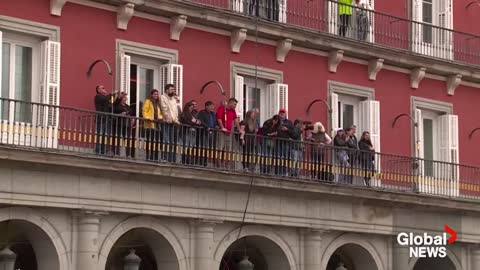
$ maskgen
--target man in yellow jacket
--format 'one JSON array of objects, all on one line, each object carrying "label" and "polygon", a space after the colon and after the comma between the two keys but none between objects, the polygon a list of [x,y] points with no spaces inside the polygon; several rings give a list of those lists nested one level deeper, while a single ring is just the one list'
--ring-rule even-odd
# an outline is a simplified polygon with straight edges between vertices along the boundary
[{"label": "man in yellow jacket", "polygon": [[348,28],[350,25],[352,14],[352,10],[353,0],[338,0],[338,12],[340,20],[339,33],[339,35],[344,36],[346,35]]},{"label": "man in yellow jacket", "polygon": [[159,99],[159,95],[158,90],[154,89],[150,92],[150,97],[146,99],[143,105],[142,112],[143,118],[145,119],[143,125],[145,131],[146,143],[146,160],[158,160],[160,147],[160,139],[161,133],[160,126],[160,122],[163,118]]}]

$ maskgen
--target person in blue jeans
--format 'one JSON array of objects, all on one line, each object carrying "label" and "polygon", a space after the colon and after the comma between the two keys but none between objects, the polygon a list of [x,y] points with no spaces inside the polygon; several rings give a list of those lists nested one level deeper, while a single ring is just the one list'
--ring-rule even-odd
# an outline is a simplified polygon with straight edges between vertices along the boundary
[{"label": "person in blue jeans", "polygon": [[104,86],[99,84],[96,88],[96,95],[94,98],[94,103],[96,112],[100,112],[96,116],[95,123],[96,121],[96,138],[95,153],[103,155],[107,153],[107,145],[111,128],[111,118],[110,114],[112,113],[112,100],[115,94],[116,93],[108,94]]}]

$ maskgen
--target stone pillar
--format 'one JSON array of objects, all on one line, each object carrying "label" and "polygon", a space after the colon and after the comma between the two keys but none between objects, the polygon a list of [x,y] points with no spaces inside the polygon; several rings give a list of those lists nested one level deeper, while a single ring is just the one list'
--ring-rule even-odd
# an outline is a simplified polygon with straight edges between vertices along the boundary
[{"label": "stone pillar", "polygon": [[194,270],[211,270],[219,267],[217,265],[213,265],[214,260],[213,256],[214,246],[214,232],[215,222],[205,221],[200,221],[195,223],[196,229],[195,240],[194,263]]},{"label": "stone pillar", "polygon": [[326,231],[314,229],[308,229],[304,231],[304,270],[317,270],[321,269],[321,248],[322,234]]},{"label": "stone pillar", "polygon": [[99,246],[98,239],[99,235],[100,217],[99,213],[89,212],[82,212],[77,215],[78,228],[77,243],[77,270],[90,270],[97,269],[98,257],[98,250]]},{"label": "stone pillar", "polygon": [[393,270],[404,270],[409,269],[409,248],[404,246],[400,246],[397,242],[397,238],[393,236],[392,241],[393,241],[392,246],[392,258]]},{"label": "stone pillar", "polygon": [[470,251],[470,257],[471,265],[470,269],[472,270],[476,270],[480,269],[480,245],[475,245],[474,247],[473,245]]}]

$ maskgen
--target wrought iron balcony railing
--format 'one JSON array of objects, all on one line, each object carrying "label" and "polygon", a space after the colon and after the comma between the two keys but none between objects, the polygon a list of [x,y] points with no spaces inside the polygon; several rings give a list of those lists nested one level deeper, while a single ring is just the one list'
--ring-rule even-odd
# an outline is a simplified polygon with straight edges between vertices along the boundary
[{"label": "wrought iron balcony railing", "polygon": [[86,110],[5,99],[0,99],[0,144],[5,146],[35,149],[48,152],[53,151],[128,160],[136,162],[168,163],[174,166],[208,167],[231,172],[278,177],[288,181],[306,181],[329,184],[359,186],[390,191],[417,193],[455,198],[472,199],[480,199],[480,167],[476,167],[366,151],[355,150],[319,144],[309,140],[294,140],[277,136],[263,136],[259,134],[247,134],[243,136],[238,133],[226,134],[216,129],[209,129],[199,125],[176,125],[118,114],[102,113]]},{"label": "wrought iron balcony railing", "polygon": [[[277,23],[290,25],[327,33],[341,37],[367,43],[373,43],[377,45],[403,50],[422,55],[446,60],[463,62],[476,65],[480,65],[480,36],[474,35],[453,30],[426,23],[418,22],[395,16],[390,15],[375,11],[370,6],[365,8],[343,4],[332,0],[288,0],[230,0],[188,0],[189,2],[222,9],[251,17],[255,17]],[[344,16],[345,12],[352,15]]]}]

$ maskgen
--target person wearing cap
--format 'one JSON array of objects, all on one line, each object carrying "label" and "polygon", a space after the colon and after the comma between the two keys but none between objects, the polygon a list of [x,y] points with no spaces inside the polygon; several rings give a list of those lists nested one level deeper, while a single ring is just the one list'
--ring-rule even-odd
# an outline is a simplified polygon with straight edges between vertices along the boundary
[{"label": "person wearing cap", "polygon": [[280,108],[278,115],[280,117],[278,133],[277,137],[275,150],[276,154],[276,162],[275,171],[277,175],[286,176],[287,174],[287,166],[289,162],[290,158],[290,140],[292,136],[293,130],[293,123],[287,119],[287,112],[285,108]]}]

